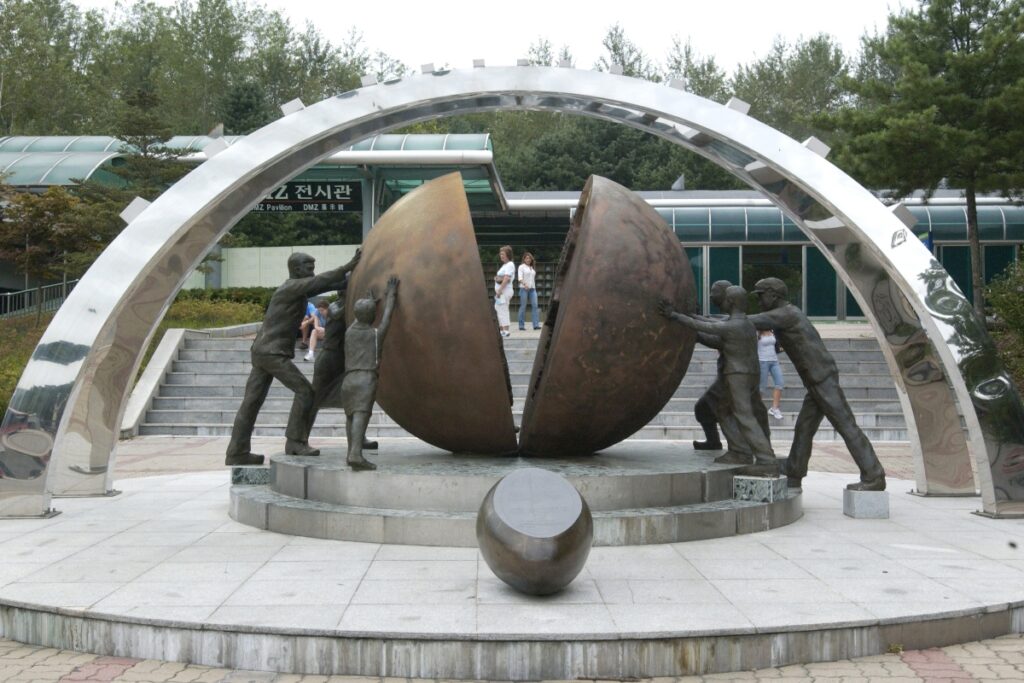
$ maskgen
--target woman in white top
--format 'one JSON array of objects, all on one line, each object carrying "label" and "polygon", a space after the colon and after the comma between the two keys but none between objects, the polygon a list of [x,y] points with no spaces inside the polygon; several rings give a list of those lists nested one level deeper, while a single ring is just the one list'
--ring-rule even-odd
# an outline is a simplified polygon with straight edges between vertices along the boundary
[{"label": "woman in white top", "polygon": [[507,245],[501,247],[499,251],[499,258],[501,265],[494,279],[495,305],[501,336],[510,337],[509,326],[510,322],[509,309],[509,302],[513,292],[512,282],[515,274],[515,267],[513,261],[513,252],[511,246]]},{"label": "woman in white top", "polygon": [[780,364],[777,356],[776,339],[772,330],[764,330],[759,332],[758,341],[758,356],[760,364],[760,389],[763,394],[768,388],[768,378],[771,374],[773,389],[772,407],[767,411],[774,419],[783,419],[780,407],[781,394],[784,387],[784,382]]},{"label": "woman in white top", "polygon": [[517,271],[519,286],[519,295],[520,301],[518,318],[519,330],[525,330],[525,313],[527,304],[532,305],[532,321],[534,330],[540,329],[538,302],[535,281],[536,275],[534,257],[530,252],[524,252],[523,260]]}]

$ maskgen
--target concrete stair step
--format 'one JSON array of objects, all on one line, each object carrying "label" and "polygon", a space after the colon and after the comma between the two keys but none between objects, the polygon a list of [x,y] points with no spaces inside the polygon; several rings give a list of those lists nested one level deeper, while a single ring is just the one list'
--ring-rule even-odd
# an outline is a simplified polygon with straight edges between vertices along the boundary
[{"label": "concrete stair step", "polygon": [[[242,399],[240,395],[233,397],[210,396],[154,397],[150,412],[168,410],[237,411]],[[855,413],[902,413],[902,409],[898,401],[893,400],[863,399],[847,399]],[[797,412],[802,404],[804,393],[802,389],[798,392],[787,390],[780,404],[780,408],[784,413]],[[668,412],[692,412],[698,397],[672,398],[662,410]],[[272,410],[287,411],[292,404],[292,397],[289,392],[267,398],[263,405],[263,410]],[[765,404],[770,406],[770,401],[766,399]]]},{"label": "concrete stair step", "polygon": [[[210,359],[197,359],[185,357],[194,354],[183,351],[179,355],[179,359],[172,362],[172,371],[203,373],[213,372],[248,373],[250,368],[249,354],[240,352],[198,352],[203,354],[210,353],[222,354],[224,358]],[[848,360],[837,360],[837,366],[840,374],[859,374],[889,376],[888,365],[880,359],[876,361]],[[717,362],[713,359],[691,361],[686,375],[711,375],[717,373]],[[528,375],[532,372],[534,360],[530,358],[521,360],[511,359],[507,360],[510,373]],[[781,365],[785,376],[798,380],[798,376],[793,365],[787,361],[783,361]],[[312,372],[313,363],[304,361],[301,356],[296,356],[295,362],[307,375]]]},{"label": "concrete stair step", "polygon": [[[218,372],[205,372],[173,370],[165,375],[164,383],[170,385],[192,385],[196,386],[215,385],[244,386],[248,376],[249,366],[234,371],[222,364],[210,366]],[[887,374],[860,374],[848,373],[840,376],[840,385],[844,388],[883,388],[894,387],[892,377]],[[711,384],[717,376],[713,373],[687,373],[681,386],[694,386],[705,388]],[[510,377],[513,387],[521,386],[525,389],[529,384],[530,374],[511,372]],[[304,363],[298,366],[305,376],[311,379],[313,375],[312,363]],[[790,383],[798,383],[799,379],[791,374]],[[174,367],[180,367],[180,362],[174,360]]]},{"label": "concrete stair step", "polygon": [[[165,397],[230,397],[241,398],[244,393],[244,381],[233,384],[218,384],[212,381],[207,384],[163,384],[159,390],[159,395]],[[888,401],[897,401],[898,397],[894,385],[884,386],[872,386],[866,387],[844,386],[844,392],[848,400],[862,399]],[[705,392],[710,381],[706,383],[688,383],[685,378],[683,382],[672,395],[678,399],[697,399]],[[275,380],[268,393],[269,398],[289,398],[294,394]],[[788,398],[798,398],[802,400],[804,393],[803,387],[794,387],[784,392],[784,400]],[[513,396],[518,399],[526,398],[527,384],[513,385]]]},{"label": "concrete stair step", "polygon": [[[169,424],[191,424],[204,425],[229,424],[233,422],[236,410],[208,411],[187,409],[148,411],[144,425]],[[905,428],[906,422],[902,413],[871,413],[867,414],[856,414],[857,423],[863,427],[880,427]],[[656,427],[699,426],[692,412],[662,411],[649,422],[648,426]],[[282,425],[287,423],[290,409],[268,409],[265,405],[257,417],[256,425]],[[329,409],[323,411],[318,415],[317,424],[333,424],[342,422],[342,411]],[[772,430],[795,425],[796,413],[784,413],[783,419],[769,419]],[[396,423],[377,406],[370,419],[371,424],[391,425]],[[517,423],[521,422],[522,410],[513,410],[513,417]]]},{"label": "concrete stair step", "polygon": [[[253,337],[198,337],[185,339],[185,349],[239,349],[248,351],[252,344]],[[879,351],[880,347],[876,339],[868,338],[825,338],[824,342],[826,347],[831,351]],[[509,349],[535,349],[538,343],[538,338],[533,336],[519,336],[513,330],[513,336],[504,340],[504,348]],[[700,353],[715,354],[717,351],[698,346],[695,350],[695,355]],[[300,341],[297,336],[296,345]]]},{"label": "concrete stair step", "polygon": [[[231,436],[231,423],[209,424],[143,424],[139,428],[139,435],[190,436]],[[682,440],[703,439],[703,431],[697,426],[669,426],[647,425],[633,435],[629,439]],[[862,426],[862,430],[870,441],[908,441],[907,428]],[[368,426],[367,434],[368,438],[386,438],[411,437],[412,435],[396,425],[379,423]],[[311,433],[311,437],[345,437],[345,430],[339,416],[338,424],[333,425],[317,423]],[[284,437],[286,425],[282,422],[274,425],[258,423],[253,431],[254,436]],[[824,421],[815,436],[816,441],[842,441],[841,437]],[[772,426],[772,440],[785,442],[793,439],[793,426]]]}]

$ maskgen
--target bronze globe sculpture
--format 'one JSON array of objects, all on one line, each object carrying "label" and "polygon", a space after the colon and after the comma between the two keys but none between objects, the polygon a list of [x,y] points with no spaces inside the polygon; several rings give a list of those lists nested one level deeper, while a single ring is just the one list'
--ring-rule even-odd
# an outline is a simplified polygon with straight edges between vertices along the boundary
[{"label": "bronze globe sculpture", "polygon": [[587,504],[572,484],[558,474],[538,468],[520,468],[505,476],[486,495],[477,516],[476,533],[482,556],[493,572],[506,583],[521,592],[534,595],[547,595],[562,590],[576,577],[586,562],[593,540],[593,520]]},{"label": "bronze globe sculpture", "polygon": [[[349,284],[347,314],[351,322],[352,302],[371,288],[381,293],[391,273],[402,279],[402,300],[385,345],[377,402],[402,428],[431,444],[453,452],[561,457],[588,455],[629,437],[656,416],[675,392],[689,364],[696,338],[693,333],[662,318],[651,303],[666,297],[682,311],[696,311],[696,290],[690,265],[676,236],[657,213],[637,195],[607,179],[592,176],[586,184],[557,268],[554,290],[531,376],[518,443],[513,422],[511,384],[493,309],[483,282],[482,267],[460,173],[453,173],[429,182],[400,199],[384,214],[364,241],[362,259]],[[444,281],[443,295],[439,297],[438,278]]]}]

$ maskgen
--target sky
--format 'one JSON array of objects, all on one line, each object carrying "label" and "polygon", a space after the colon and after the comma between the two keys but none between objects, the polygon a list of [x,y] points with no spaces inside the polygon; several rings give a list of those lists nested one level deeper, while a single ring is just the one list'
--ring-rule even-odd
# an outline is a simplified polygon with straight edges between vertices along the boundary
[{"label": "sky", "polygon": [[[591,68],[603,52],[601,41],[610,26],[619,23],[627,36],[658,64],[664,63],[675,37],[690,41],[699,55],[712,56],[726,72],[767,54],[776,35],[790,42],[824,32],[836,37],[848,55],[855,54],[864,31],[884,30],[889,12],[918,4],[911,0],[717,0],[632,3],[515,0],[499,2],[453,0],[434,2],[331,0],[265,0],[259,3],[284,14],[300,29],[309,20],[332,42],[341,43],[353,26],[361,32],[367,48],[381,50],[415,69],[426,63],[455,68],[471,67],[474,59],[484,59],[489,66],[514,65],[540,37],[549,40],[557,51],[563,45],[569,46],[578,68]],[[111,11],[117,0],[72,0],[82,8]],[[174,0],[154,0],[159,4],[172,5]]]}]

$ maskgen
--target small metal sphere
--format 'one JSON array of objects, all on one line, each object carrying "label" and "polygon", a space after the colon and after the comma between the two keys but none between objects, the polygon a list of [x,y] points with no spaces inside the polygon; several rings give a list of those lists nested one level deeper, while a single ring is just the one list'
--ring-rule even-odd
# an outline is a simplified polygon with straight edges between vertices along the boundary
[{"label": "small metal sphere", "polygon": [[483,558],[498,577],[520,592],[535,595],[545,595],[557,592],[571,583],[585,565],[593,540],[593,520],[588,506],[575,487],[560,475],[539,468],[521,468],[502,478],[485,496],[477,517],[476,535]]}]

